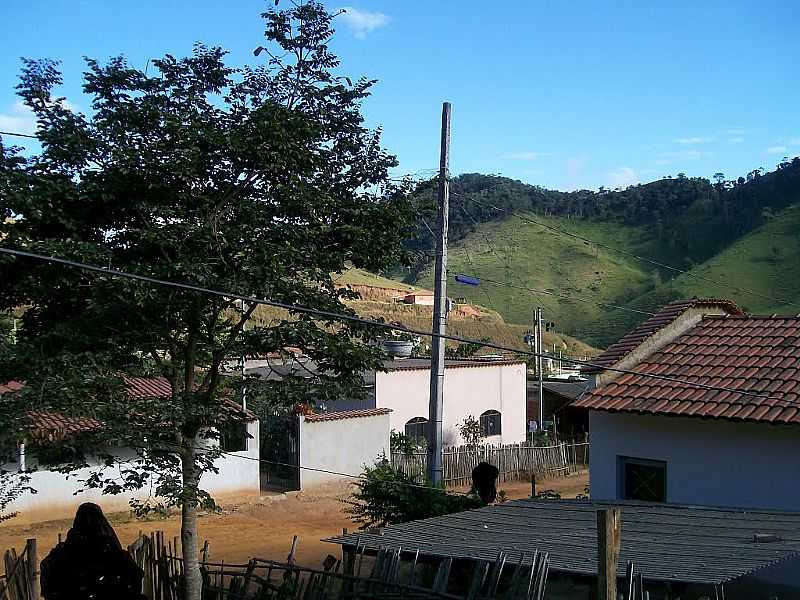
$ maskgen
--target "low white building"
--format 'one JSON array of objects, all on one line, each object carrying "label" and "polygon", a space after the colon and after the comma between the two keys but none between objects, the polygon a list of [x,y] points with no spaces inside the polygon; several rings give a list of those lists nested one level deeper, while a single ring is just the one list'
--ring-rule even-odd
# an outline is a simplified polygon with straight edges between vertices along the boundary
[{"label": "low white building", "polygon": [[[104,464],[99,458],[86,456],[87,467],[71,472],[68,476],[37,463],[30,446],[23,442],[18,447],[16,460],[0,467],[9,472],[24,470],[30,474],[30,487],[36,490],[35,494],[25,493],[7,507],[5,512],[19,512],[18,516],[7,523],[35,522],[72,517],[82,502],[95,502],[108,512],[129,510],[132,497],[143,502],[152,496],[149,486],[135,492],[115,495],[104,494],[98,489],[87,489],[82,481]],[[225,452],[215,463],[219,473],[207,472],[202,476],[200,486],[218,500],[258,496],[260,492],[259,474],[260,438],[258,421],[252,413],[245,411],[246,420],[232,424],[220,440],[209,440],[205,443],[222,444]],[[98,424],[91,419],[66,417],[53,413],[37,413],[31,415],[31,427],[44,435],[77,433]],[[147,396],[166,397],[170,395],[168,380],[161,378],[126,378],[128,389],[133,398]],[[137,459],[134,449],[116,448],[109,451],[120,459]],[[20,383],[0,384],[0,395],[20,389]],[[231,403],[231,408],[240,409],[237,405]]]},{"label": "low white building", "polygon": [[[463,444],[458,428],[468,416],[480,421],[488,444],[503,444],[523,442],[526,438],[526,364],[521,361],[478,359],[446,360],[443,396],[443,437],[447,446]],[[424,437],[429,411],[431,360],[422,358],[393,359],[384,363],[384,370],[365,374],[366,383],[371,389],[368,397],[362,401],[343,400],[323,408],[328,411],[360,409],[391,409],[389,420],[391,429],[415,437]]]},{"label": "low white building", "polygon": [[[593,500],[636,500],[701,505],[782,510],[800,510],[800,358],[800,317],[748,316],[732,303],[714,299],[672,303],[610,348],[595,361],[600,367],[592,371],[598,386],[575,403],[590,410],[590,487]],[[611,369],[632,370],[642,374],[619,373]]]}]

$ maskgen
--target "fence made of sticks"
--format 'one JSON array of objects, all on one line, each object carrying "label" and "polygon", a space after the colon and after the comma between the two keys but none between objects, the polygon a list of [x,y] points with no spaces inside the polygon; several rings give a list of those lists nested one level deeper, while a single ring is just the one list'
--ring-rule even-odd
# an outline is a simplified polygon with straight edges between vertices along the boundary
[{"label": "fence made of sticks", "polygon": [[[366,547],[361,546],[350,553],[344,561],[329,555],[322,570],[296,566],[293,557],[297,540],[296,535],[286,563],[254,558],[244,565],[208,561],[208,543],[203,547],[201,567],[203,582],[203,598],[213,600],[374,600],[439,598],[445,600],[487,600],[499,597],[509,600],[543,600],[549,569],[549,555],[537,552],[531,556],[530,564],[512,564],[501,551],[495,561],[477,561],[474,566],[468,588],[461,579],[452,576],[454,558],[444,559],[435,565],[419,562],[420,551],[381,549],[373,556],[367,556]],[[128,549],[145,574],[142,592],[150,600],[180,600],[183,575],[178,539],[167,540],[162,532],[155,532],[147,536],[142,534]]]},{"label": "fence made of sticks", "polygon": [[[563,442],[552,446],[537,446],[525,443],[501,445],[461,446],[446,448],[443,452],[443,481],[448,487],[466,486],[472,483],[472,470],[481,462],[486,462],[498,468],[500,482],[529,479],[531,475],[541,478],[563,475],[587,468],[589,456],[589,442],[568,443]],[[423,452],[405,453],[394,451],[391,455],[392,467],[420,481],[424,480],[427,464],[427,454]]]},{"label": "fence made of sticks", "polygon": [[39,600],[39,564],[36,539],[28,539],[24,548],[18,555],[14,548],[5,551],[3,558],[4,573],[0,575],[0,600]]}]

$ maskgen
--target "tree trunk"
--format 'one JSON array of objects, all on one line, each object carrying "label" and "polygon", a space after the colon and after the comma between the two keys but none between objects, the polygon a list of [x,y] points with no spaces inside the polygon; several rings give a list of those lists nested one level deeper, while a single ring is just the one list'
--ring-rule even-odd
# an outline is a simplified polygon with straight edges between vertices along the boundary
[{"label": "tree trunk", "polygon": [[202,582],[198,556],[197,517],[197,494],[199,479],[194,459],[194,439],[184,439],[183,448],[181,453],[182,473],[182,479],[184,494],[181,519],[181,541],[185,580],[185,600],[201,600]]}]

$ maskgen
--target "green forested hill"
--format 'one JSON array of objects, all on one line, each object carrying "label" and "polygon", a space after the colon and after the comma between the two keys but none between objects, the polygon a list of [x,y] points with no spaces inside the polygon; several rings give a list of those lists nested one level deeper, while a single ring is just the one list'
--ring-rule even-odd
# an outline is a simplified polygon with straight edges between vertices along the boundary
[{"label": "green forested hill", "polygon": [[[511,216],[506,221],[485,223],[450,248],[448,266],[450,273],[448,294],[453,297],[463,296],[472,302],[496,309],[509,323],[530,323],[534,307],[543,306],[547,320],[554,320],[558,329],[594,345],[605,340],[602,331],[596,332],[594,326],[605,322],[612,310],[596,305],[591,301],[625,304],[652,290],[655,284],[654,275],[636,260],[586,244]],[[648,253],[654,246],[643,229],[617,224],[564,219],[556,217],[536,217],[537,221],[565,228],[595,240],[632,251]],[[478,287],[457,284],[452,277],[456,272],[479,276],[483,281]],[[539,294],[519,288],[533,288],[565,296],[585,298],[591,302],[569,301],[549,294]],[[416,280],[423,286],[432,286],[432,272],[428,266]],[[486,279],[513,284],[519,287],[491,284]]]},{"label": "green forested hill", "polygon": [[[578,301],[577,297],[649,312],[678,297],[713,296],[733,299],[754,313],[799,313],[800,305],[792,304],[800,294],[800,209],[792,204],[800,202],[800,159],[784,163],[774,173],[753,172],[733,182],[710,183],[707,179],[678,177],[613,192],[555,192],[501,178],[476,175],[461,176],[454,181],[451,209],[450,296],[462,296],[498,311],[508,322],[529,324],[534,306],[544,306],[546,319],[555,321],[558,330],[600,347],[611,343],[647,316]],[[422,251],[423,258],[407,280],[429,288],[432,284],[430,263],[424,259],[432,241],[423,234],[411,246]],[[690,271],[678,277],[669,270],[604,248],[602,244]],[[456,284],[452,277],[457,271],[481,277],[485,281],[479,288]],[[600,243],[593,245],[525,221],[526,217]],[[577,298],[573,301],[490,283],[486,279]],[[743,289],[755,290],[759,295],[748,294]],[[707,279],[725,282],[721,287]]]}]

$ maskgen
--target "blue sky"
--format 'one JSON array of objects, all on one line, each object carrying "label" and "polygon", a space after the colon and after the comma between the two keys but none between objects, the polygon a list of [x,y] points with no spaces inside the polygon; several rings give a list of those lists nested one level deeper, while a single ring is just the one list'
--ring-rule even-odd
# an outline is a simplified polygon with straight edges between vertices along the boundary
[{"label": "blue sky", "polygon": [[[398,173],[428,173],[438,165],[438,130],[442,100],[453,102],[452,172],[498,173],[556,189],[612,187],[683,173],[709,177],[719,170],[733,178],[760,166],[772,169],[783,156],[800,155],[800,82],[797,61],[800,51],[800,12],[792,2],[675,2],[493,2],[465,0],[344,0],[329,7],[351,6],[348,14],[339,18],[334,46],[348,75],[366,75],[380,81],[363,109],[370,125],[384,127],[384,144],[400,158]],[[80,110],[90,105],[80,92],[83,54],[100,59],[124,53],[136,67],[164,53],[186,54],[196,40],[230,49],[231,64],[255,63],[251,50],[263,42],[263,24],[258,14],[269,5],[261,0],[140,0],[132,3],[101,0],[4,0],[0,9],[0,130],[31,130],[30,117],[18,106],[14,90],[22,56],[60,58],[66,79],[62,92]]]}]

